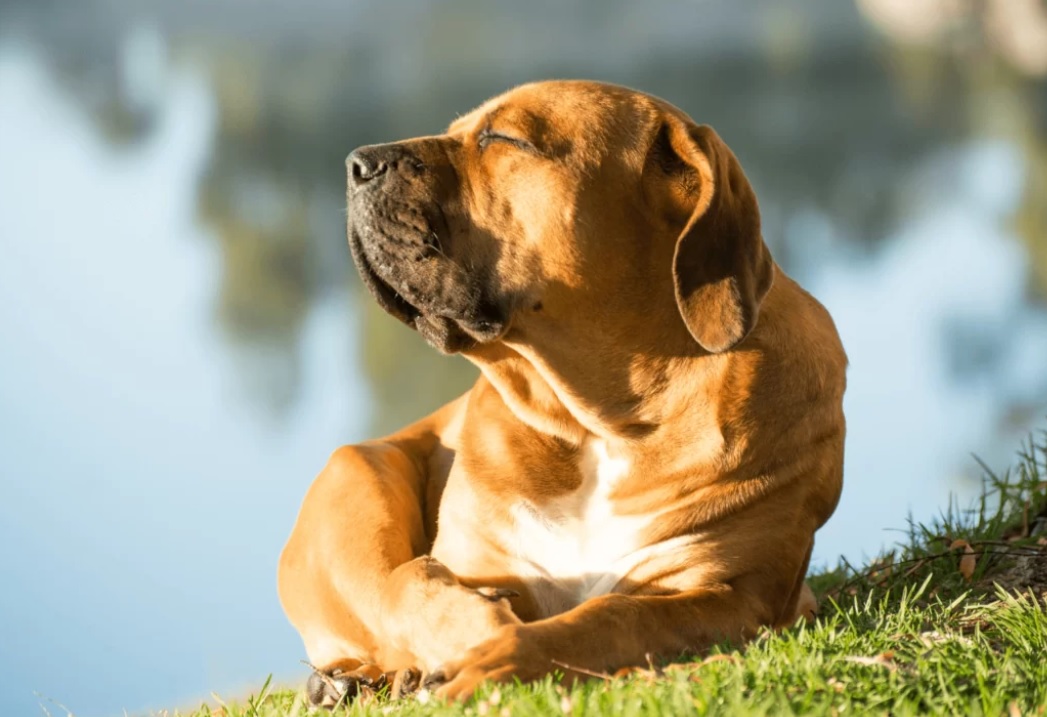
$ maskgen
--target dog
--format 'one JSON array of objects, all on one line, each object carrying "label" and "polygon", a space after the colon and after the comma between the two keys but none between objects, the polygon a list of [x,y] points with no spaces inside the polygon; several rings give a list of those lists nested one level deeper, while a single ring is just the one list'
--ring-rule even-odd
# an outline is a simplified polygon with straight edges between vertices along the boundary
[{"label": "dog", "polygon": [[834,511],[842,486],[846,357],[830,314],[777,266],[762,238],[756,197],[737,159],[715,132],[663,100],[622,87],[585,81],[553,81],[518,86],[454,121],[445,134],[355,149],[347,159],[348,243],[363,282],[378,304],[442,353],[463,355],[481,369],[469,392],[396,434],[336,450],[309,490],[279,563],[279,598],[318,672],[308,689],[315,704],[332,704],[396,671],[423,678],[439,697],[466,700],[483,681],[531,680],[556,671],[573,678],[700,651],[724,640],[742,644],[764,627],[781,628],[814,607],[805,579],[815,532]]}]

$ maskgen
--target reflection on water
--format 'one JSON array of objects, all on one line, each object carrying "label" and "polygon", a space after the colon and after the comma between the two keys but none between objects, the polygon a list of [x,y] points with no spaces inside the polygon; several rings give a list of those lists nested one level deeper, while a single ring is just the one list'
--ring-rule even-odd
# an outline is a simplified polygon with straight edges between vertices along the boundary
[{"label": "reflection on water", "polygon": [[987,54],[970,61],[931,49],[884,42],[850,6],[833,1],[735,7],[656,2],[640,14],[624,3],[586,2],[551,30],[516,3],[460,1],[411,9],[412,43],[394,43],[381,4],[341,5],[309,0],[293,13],[266,1],[249,23],[227,22],[231,3],[179,13],[156,1],[149,24],[128,22],[117,1],[97,6],[86,0],[79,11],[41,3],[0,8],[0,319],[0,571],[0,715],[36,713],[39,693],[69,705],[80,717],[188,704],[213,691],[233,693],[272,672],[294,680],[301,648],[275,601],[275,560],[306,486],[333,447],[397,427],[466,388],[475,373],[465,362],[439,357],[362,296],[343,246],[343,156],[357,144],[431,132],[487,96],[522,80],[546,76],[587,76],[627,83],[664,96],[720,130],[743,161],[761,198],[768,241],[780,262],[831,309],[850,355],[846,486],[839,512],[820,535],[815,563],[868,554],[894,538],[883,530],[935,514],[951,491],[970,496],[977,486],[972,451],[1003,467],[1022,432],[1047,415],[1047,135],[1047,88]]},{"label": "reflection on water", "polygon": [[[118,714],[121,708],[176,706],[214,689],[237,689],[271,672],[293,673],[300,646],[278,607],[274,586],[275,560],[307,483],[334,445],[363,437],[368,394],[359,374],[353,313],[346,294],[334,294],[312,305],[297,332],[294,353],[302,371],[296,401],[278,425],[260,416],[244,387],[264,392],[265,384],[238,381],[245,368],[211,318],[222,269],[214,235],[197,221],[197,188],[213,146],[215,120],[212,94],[199,72],[175,72],[149,132],[132,144],[113,148],[35,56],[5,52],[0,55],[0,155],[21,160],[0,166],[0,193],[6,201],[1,223],[6,261],[0,262],[0,329],[4,338],[0,391],[0,574],[5,584],[0,596],[0,715],[39,714],[34,690],[67,704],[79,715]],[[264,345],[249,360],[267,363]]]},{"label": "reflection on water", "polygon": [[945,496],[954,491],[966,501],[977,494],[972,450],[1000,468],[1014,444],[1013,429],[1041,420],[1047,392],[1047,317],[1041,304],[1029,302],[1024,279],[1028,268],[1026,251],[1004,226],[1019,198],[1023,166],[1020,155],[1004,142],[985,144],[974,141],[918,163],[899,178],[903,183],[916,178],[934,187],[908,221],[876,256],[823,262],[807,283],[832,311],[851,359],[846,407],[849,431],[844,495],[837,515],[820,534],[817,555],[830,560],[840,545],[849,554],[872,551],[886,538],[877,530],[886,526],[901,527],[907,509],[924,521],[945,506]]}]

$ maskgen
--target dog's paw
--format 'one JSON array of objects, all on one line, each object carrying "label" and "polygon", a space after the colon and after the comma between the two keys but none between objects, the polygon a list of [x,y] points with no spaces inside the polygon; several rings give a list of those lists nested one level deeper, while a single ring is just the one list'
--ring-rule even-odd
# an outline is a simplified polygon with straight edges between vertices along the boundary
[{"label": "dog's paw", "polygon": [[519,625],[507,625],[500,629],[495,637],[469,650],[459,659],[444,665],[431,676],[436,695],[445,699],[462,701],[471,697],[479,686],[485,681],[504,682],[517,678],[526,681],[539,678],[557,669],[557,665],[544,651]]},{"label": "dog's paw", "polygon": [[306,693],[311,706],[331,709],[339,705],[357,701],[370,702],[387,683],[387,677],[378,666],[371,664],[358,664],[352,667],[348,665],[329,667],[325,669],[315,669],[306,684]]},{"label": "dog's paw", "polygon": [[390,699],[401,699],[418,693],[419,689],[423,687],[423,675],[421,671],[415,668],[404,668],[396,672],[391,684],[389,695]]}]

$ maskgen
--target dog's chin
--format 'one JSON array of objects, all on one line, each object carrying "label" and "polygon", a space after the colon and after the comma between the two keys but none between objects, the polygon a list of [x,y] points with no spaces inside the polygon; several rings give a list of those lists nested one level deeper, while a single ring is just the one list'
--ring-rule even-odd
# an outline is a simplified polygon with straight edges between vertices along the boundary
[{"label": "dog's chin", "polygon": [[428,301],[424,307],[410,301],[387,280],[378,273],[364,251],[360,239],[350,231],[349,242],[353,258],[365,286],[383,310],[416,330],[429,345],[445,354],[453,354],[468,350],[479,344],[498,340],[506,333],[506,322],[498,318],[492,318],[493,310],[482,311],[478,306],[467,312],[453,312],[440,308],[440,300]]},{"label": "dog's chin", "polygon": [[462,330],[455,321],[446,317],[421,314],[415,320],[413,326],[428,344],[444,354],[454,354],[469,350],[477,345],[479,341]]}]

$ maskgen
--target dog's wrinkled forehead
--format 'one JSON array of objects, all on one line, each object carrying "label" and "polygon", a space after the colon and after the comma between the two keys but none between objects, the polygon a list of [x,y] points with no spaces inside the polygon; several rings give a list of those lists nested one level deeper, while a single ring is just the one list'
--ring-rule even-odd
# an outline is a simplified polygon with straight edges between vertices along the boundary
[{"label": "dog's wrinkled forehead", "polygon": [[469,113],[458,118],[448,128],[448,135],[476,134],[481,132],[514,133],[524,138],[549,158],[570,160],[574,163],[597,164],[610,152],[623,159],[641,161],[651,127],[662,103],[644,94],[620,86],[584,81],[548,81],[523,85],[491,99]]}]

